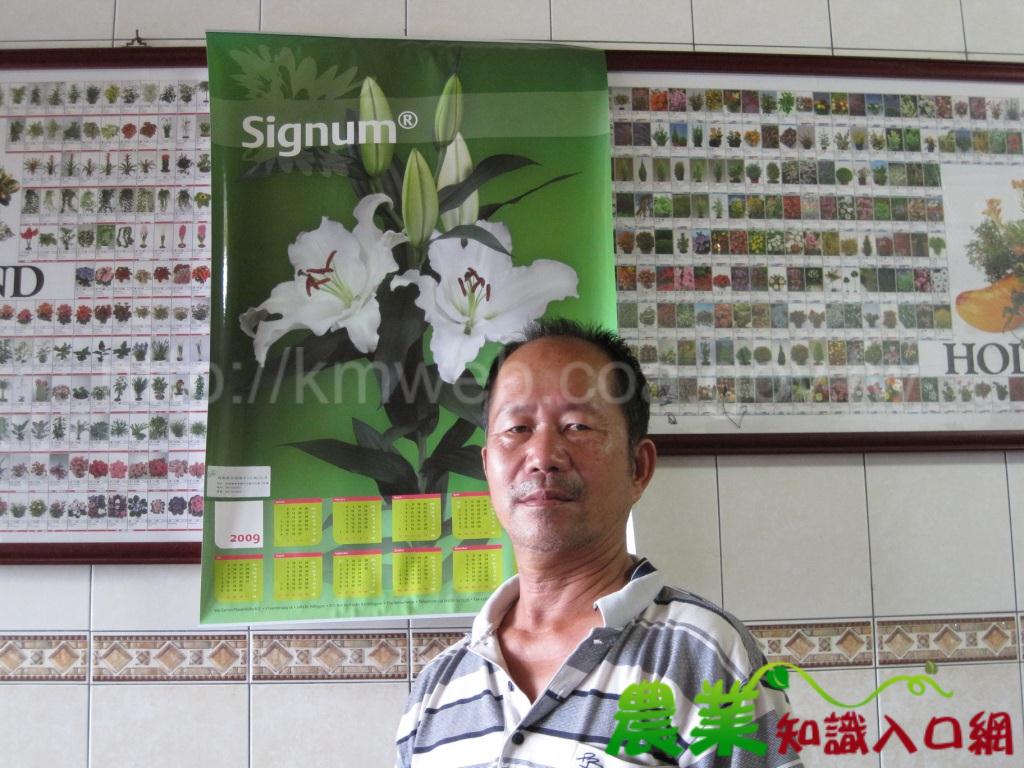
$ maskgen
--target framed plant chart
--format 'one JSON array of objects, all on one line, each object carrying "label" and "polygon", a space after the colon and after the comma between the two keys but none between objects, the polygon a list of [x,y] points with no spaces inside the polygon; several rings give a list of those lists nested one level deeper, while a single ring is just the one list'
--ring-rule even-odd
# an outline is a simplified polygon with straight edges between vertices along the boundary
[{"label": "framed plant chart", "polygon": [[634,347],[652,382],[653,430],[666,451],[888,450],[1020,447],[1024,433],[1024,151],[1024,70],[1013,66],[838,59],[610,52],[609,68],[618,322],[621,332]]},{"label": "framed plant chart", "polygon": [[207,394],[209,390],[210,124],[204,50],[196,49],[0,51],[0,562],[198,560],[202,524]]}]

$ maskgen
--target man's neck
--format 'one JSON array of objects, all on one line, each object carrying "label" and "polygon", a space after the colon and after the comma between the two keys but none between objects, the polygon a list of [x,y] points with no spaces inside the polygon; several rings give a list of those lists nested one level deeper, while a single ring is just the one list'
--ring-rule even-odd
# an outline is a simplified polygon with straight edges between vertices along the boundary
[{"label": "man's neck", "polygon": [[563,554],[557,556],[558,563],[553,563],[550,556],[519,556],[519,596],[505,624],[527,633],[560,632],[583,623],[598,627],[601,622],[594,605],[599,598],[617,591],[625,585],[634,562],[623,545],[586,560],[577,560]]}]

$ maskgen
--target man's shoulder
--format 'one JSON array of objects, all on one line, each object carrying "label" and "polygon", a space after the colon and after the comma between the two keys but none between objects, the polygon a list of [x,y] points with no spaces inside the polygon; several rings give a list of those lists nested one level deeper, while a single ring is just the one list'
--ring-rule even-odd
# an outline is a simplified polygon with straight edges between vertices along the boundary
[{"label": "man's shoulder", "polygon": [[701,596],[683,589],[663,586],[647,608],[638,618],[640,624],[648,628],[671,628],[688,636],[693,642],[687,644],[692,651],[706,653],[710,658],[729,659],[736,665],[734,669],[744,677],[763,663],[763,654],[756,640],[747,627],[735,616],[715,603]]},{"label": "man's shoulder", "polygon": [[653,600],[649,612],[667,615],[686,615],[694,619],[702,618],[707,621],[725,620],[731,625],[742,627],[742,623],[734,616],[716,603],[697,594],[684,589],[666,585],[662,587]]}]

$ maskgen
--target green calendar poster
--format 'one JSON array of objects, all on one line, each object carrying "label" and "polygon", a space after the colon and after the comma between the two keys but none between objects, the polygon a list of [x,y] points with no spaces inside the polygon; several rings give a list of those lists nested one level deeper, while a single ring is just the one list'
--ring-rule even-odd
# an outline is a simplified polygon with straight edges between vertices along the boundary
[{"label": "green calendar poster", "polygon": [[482,385],[495,350],[532,320],[552,314],[614,326],[607,80],[603,53],[557,46],[373,40],[217,33],[208,36],[213,166],[213,246],[211,376],[201,613],[204,623],[221,623],[471,613],[516,569],[511,547],[494,513],[482,471]]}]

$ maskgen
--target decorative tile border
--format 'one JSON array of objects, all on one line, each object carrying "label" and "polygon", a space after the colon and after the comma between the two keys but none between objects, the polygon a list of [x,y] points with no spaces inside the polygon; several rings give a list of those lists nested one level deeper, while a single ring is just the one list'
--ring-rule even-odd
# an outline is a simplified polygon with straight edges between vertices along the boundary
[{"label": "decorative tile border", "polygon": [[335,680],[408,679],[408,643],[405,633],[353,634],[341,633],[291,634],[279,633],[267,634],[254,633],[252,656],[253,680]]},{"label": "decorative tile border", "polygon": [[247,639],[245,635],[93,635],[93,663],[92,678],[94,682],[187,681],[245,681],[247,674]]},{"label": "decorative tile border", "polygon": [[850,666],[871,666],[873,662],[871,623],[869,619],[857,619],[843,622],[807,622],[769,625],[757,624],[748,626],[769,661],[785,661],[807,668]]},{"label": "decorative tile border", "polygon": [[448,648],[466,637],[467,631],[449,631],[413,632],[412,665],[412,674],[414,679],[431,660]]},{"label": "decorative tile border", "polygon": [[980,617],[972,616],[876,621],[878,661],[879,666],[902,664],[917,664],[927,662],[1013,661],[1018,659],[1019,643],[1015,616]]},{"label": "decorative tile border", "polygon": [[88,648],[88,639],[86,635],[0,635],[0,682],[17,681],[80,681],[84,682],[87,676]]}]

